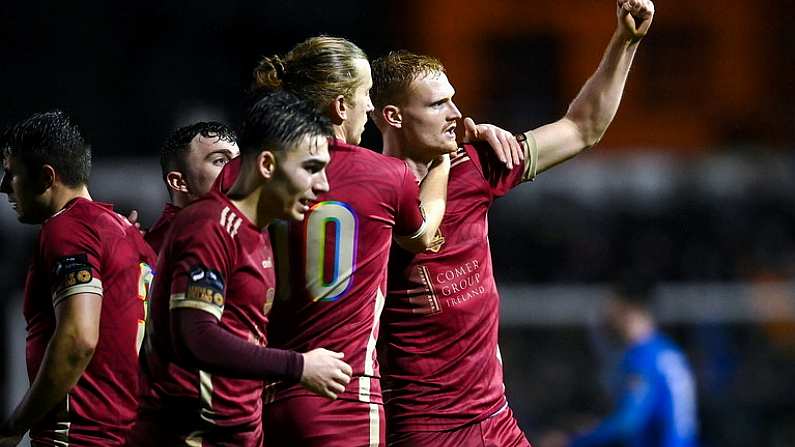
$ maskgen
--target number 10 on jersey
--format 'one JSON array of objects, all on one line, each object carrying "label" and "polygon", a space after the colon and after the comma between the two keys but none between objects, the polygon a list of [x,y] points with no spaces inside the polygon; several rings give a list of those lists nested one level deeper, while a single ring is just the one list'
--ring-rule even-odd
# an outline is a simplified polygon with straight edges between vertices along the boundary
[{"label": "number 10 on jersey", "polygon": [[347,203],[335,201],[326,201],[315,204],[308,214],[305,222],[306,260],[305,268],[307,291],[313,301],[336,301],[344,296],[351,286],[353,281],[352,274],[355,262],[358,232],[357,216]]}]

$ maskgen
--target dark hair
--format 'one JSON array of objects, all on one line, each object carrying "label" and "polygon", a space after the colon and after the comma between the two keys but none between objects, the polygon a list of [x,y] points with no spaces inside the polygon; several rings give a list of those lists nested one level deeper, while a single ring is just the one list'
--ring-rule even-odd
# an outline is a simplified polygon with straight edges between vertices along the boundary
[{"label": "dark hair", "polygon": [[405,98],[409,87],[414,80],[426,76],[435,75],[446,72],[445,68],[439,60],[430,56],[415,54],[405,50],[390,51],[387,55],[378,58],[371,63],[373,86],[369,95],[377,111],[390,104],[396,104]]},{"label": "dark hair", "polygon": [[324,112],[337,95],[342,95],[347,98],[351,98],[356,88],[360,83],[358,70],[355,63],[356,59],[367,60],[366,54],[358,46],[343,38],[317,35],[295,45],[285,56],[264,57],[254,70],[252,92],[264,93],[282,89],[286,90],[313,104],[318,111]]},{"label": "dark hair", "polygon": [[332,137],[332,129],[330,120],[326,117],[319,114],[311,104],[284,90],[279,90],[258,97],[251,107],[246,111],[240,130],[239,143],[241,154],[245,156],[258,155],[262,150],[279,151],[287,150],[305,136],[313,136]]},{"label": "dark hair", "polygon": [[226,141],[232,143],[237,143],[237,136],[234,130],[222,123],[213,121],[209,122],[199,122],[179,128],[169,135],[161,147],[160,156],[160,163],[164,180],[169,172],[176,169],[183,169],[185,157],[189,151],[191,142],[198,134],[205,138],[215,138],[219,141]]},{"label": "dark hair", "polygon": [[70,187],[74,187],[87,184],[91,166],[91,150],[78,126],[61,109],[34,114],[28,118],[13,125],[6,129],[0,138],[0,146],[4,156],[12,156],[21,161],[32,176],[45,164],[52,166],[63,184]]}]

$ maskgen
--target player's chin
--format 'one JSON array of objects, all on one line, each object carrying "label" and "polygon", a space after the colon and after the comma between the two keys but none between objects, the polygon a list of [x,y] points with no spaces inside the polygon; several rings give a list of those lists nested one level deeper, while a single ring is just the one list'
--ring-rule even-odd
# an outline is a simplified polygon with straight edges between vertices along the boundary
[{"label": "player's chin", "polygon": [[292,209],[290,213],[290,219],[298,221],[303,221],[306,215],[307,211],[304,206],[299,201]]},{"label": "player's chin", "polygon": [[441,146],[440,147],[440,154],[442,155],[455,153],[457,151],[458,147],[458,143],[454,140],[448,140]]}]

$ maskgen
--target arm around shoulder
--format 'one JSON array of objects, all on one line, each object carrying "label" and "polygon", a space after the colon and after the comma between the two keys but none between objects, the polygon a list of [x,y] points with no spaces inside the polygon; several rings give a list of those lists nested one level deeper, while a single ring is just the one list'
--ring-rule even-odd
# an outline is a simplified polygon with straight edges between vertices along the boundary
[{"label": "arm around shoulder", "polygon": [[447,191],[447,186],[450,169],[450,155],[444,155],[433,162],[420,187],[420,199],[425,218],[425,222],[422,228],[414,235],[394,238],[401,247],[412,252],[417,253],[424,251],[433,245],[436,234],[440,227],[446,209]]}]

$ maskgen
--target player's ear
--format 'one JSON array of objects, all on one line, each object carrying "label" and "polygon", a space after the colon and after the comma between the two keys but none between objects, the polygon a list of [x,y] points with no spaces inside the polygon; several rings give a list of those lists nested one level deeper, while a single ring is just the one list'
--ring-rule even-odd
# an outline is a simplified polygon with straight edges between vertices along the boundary
[{"label": "player's ear", "polygon": [[39,174],[38,185],[38,193],[44,192],[54,184],[56,177],[56,173],[53,167],[48,164],[43,164]]},{"label": "player's ear", "polygon": [[266,150],[260,153],[257,160],[257,166],[261,176],[266,179],[271,179],[276,171],[277,162],[276,155],[272,151]]},{"label": "player's ear", "polygon": [[347,120],[347,106],[344,95],[339,95],[333,99],[329,105],[329,116],[331,120],[334,125],[341,125],[346,118]]},{"label": "player's ear", "polygon": [[396,106],[392,105],[388,105],[382,108],[381,115],[382,119],[389,125],[396,128],[402,128],[402,115],[400,109]]},{"label": "player's ear", "polygon": [[187,193],[188,191],[187,184],[184,177],[182,173],[178,171],[171,171],[166,174],[166,183],[169,189],[174,192],[178,192]]}]

